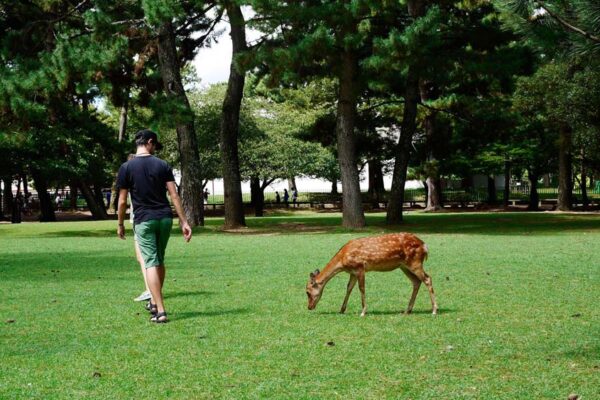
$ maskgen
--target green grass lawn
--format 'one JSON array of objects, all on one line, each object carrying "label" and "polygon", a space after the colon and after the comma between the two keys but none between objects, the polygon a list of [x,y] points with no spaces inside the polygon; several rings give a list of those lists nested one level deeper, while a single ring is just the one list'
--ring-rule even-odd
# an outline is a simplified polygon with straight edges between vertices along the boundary
[{"label": "green grass lawn", "polygon": [[[166,304],[171,323],[152,325],[141,304],[131,301],[142,289],[142,280],[134,256],[131,231],[126,241],[117,240],[115,221],[0,225],[0,399],[208,399],[219,398],[244,399],[565,399],[574,392],[584,400],[600,399],[600,215],[504,213],[492,214],[407,214],[405,226],[385,228],[383,214],[369,214],[367,230],[349,231],[340,228],[340,214],[299,213],[248,220],[249,229],[241,233],[220,232],[221,219],[209,219],[205,228],[197,229],[189,245],[175,231],[167,250]],[[431,254],[424,268],[432,276],[441,314],[432,317],[428,293],[423,285],[412,316],[403,316],[412,287],[401,271],[367,274],[366,283],[368,315],[361,319],[359,290],[355,289],[345,316],[338,314],[348,277],[344,273],[330,281],[316,310],[308,312],[304,288],[310,271],[322,267],[348,239],[389,231],[408,231],[418,234],[427,244]]]}]

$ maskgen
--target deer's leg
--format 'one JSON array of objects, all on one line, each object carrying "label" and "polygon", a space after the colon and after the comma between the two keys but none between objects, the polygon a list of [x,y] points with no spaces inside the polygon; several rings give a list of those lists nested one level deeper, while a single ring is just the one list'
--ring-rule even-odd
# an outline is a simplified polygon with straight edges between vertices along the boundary
[{"label": "deer's leg", "polygon": [[421,268],[420,270],[416,270],[412,271],[417,277],[419,279],[426,285],[429,291],[432,305],[432,314],[437,314],[438,307],[436,302],[435,297],[434,291],[432,285],[432,280],[430,276],[425,273]]},{"label": "deer's leg", "polygon": [[402,269],[402,270],[407,277],[408,277],[411,282],[413,286],[413,290],[409,302],[408,306],[405,312],[406,314],[410,314],[411,313],[414,306],[415,301],[421,284],[421,280],[411,272],[410,271],[403,268]]},{"label": "deer's leg", "polygon": [[366,303],[365,288],[365,272],[363,268],[361,268],[357,273],[356,277],[358,281],[359,287],[361,294],[361,298],[362,308],[361,317],[365,317],[367,309]]},{"label": "deer's leg", "polygon": [[357,277],[355,275],[351,274],[350,274],[350,278],[348,283],[347,286],[347,292],[344,299],[340,312],[340,313],[344,313],[346,310],[348,301],[351,293],[357,281]]}]

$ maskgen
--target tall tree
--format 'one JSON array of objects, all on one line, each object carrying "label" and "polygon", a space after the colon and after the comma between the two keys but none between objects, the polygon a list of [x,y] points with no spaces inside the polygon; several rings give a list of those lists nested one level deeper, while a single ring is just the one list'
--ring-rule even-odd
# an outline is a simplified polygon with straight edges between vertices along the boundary
[{"label": "tall tree", "polygon": [[181,72],[182,65],[181,58],[177,51],[177,42],[176,29],[173,22],[174,18],[181,17],[180,23],[184,23],[188,14],[174,6],[170,7],[161,1],[149,1],[145,1],[146,11],[146,17],[150,22],[158,25],[157,33],[158,37],[158,57],[163,85],[163,89],[175,118],[174,124],[177,132],[182,177],[180,187],[183,209],[191,226],[203,225],[204,221],[203,211],[202,182],[194,120],[188,99],[182,83]]},{"label": "tall tree", "polygon": [[230,229],[245,226],[244,206],[242,198],[241,182],[238,149],[240,110],[244,91],[245,77],[245,71],[238,61],[238,57],[247,51],[245,20],[241,10],[240,6],[231,1],[227,1],[225,5],[230,23],[230,33],[232,44],[232,58],[227,89],[223,103],[223,107],[220,134],[220,148],[222,164],[222,173],[224,184],[224,196],[225,210],[224,227]]},{"label": "tall tree", "polygon": [[278,33],[273,42],[263,47],[260,60],[267,64],[272,78],[277,81],[302,83],[315,76],[335,77],[338,83],[337,104],[335,131],[337,142],[337,152],[343,188],[343,225],[349,227],[363,227],[365,223],[357,169],[356,116],[358,99],[365,89],[368,78],[365,74],[362,65],[371,52],[373,42],[376,36],[384,36],[396,20],[397,5],[338,0],[326,3],[308,3],[299,1],[287,2],[254,2],[254,8],[260,17],[256,18],[269,27],[265,31]]},{"label": "tall tree", "polygon": [[[405,185],[413,137],[416,131],[417,108],[421,98],[420,94],[421,66],[424,61],[418,52],[413,58],[405,61],[407,68],[404,95],[404,108],[399,139],[395,156],[395,161],[392,182],[392,186],[389,198],[386,220],[388,224],[397,224],[402,222]],[[427,2],[423,0],[406,0],[407,9],[412,22],[406,29],[410,43],[414,48],[419,39],[420,24],[427,11]],[[404,31],[398,29],[391,32],[389,42],[393,42],[404,35]]]},{"label": "tall tree", "polygon": [[[119,52],[124,48],[122,40],[113,40],[109,43],[98,43],[91,38],[82,14],[92,10],[92,5],[85,2],[74,5],[68,2],[50,2],[36,1],[26,5],[21,2],[6,2],[0,14],[0,55],[1,61],[0,77],[2,81],[0,107],[2,111],[2,134],[19,139],[17,148],[22,162],[18,170],[32,177],[41,202],[41,221],[51,221],[55,219],[54,208],[47,192],[52,185],[60,186],[70,181],[78,181],[88,189],[98,192],[106,183],[106,171],[116,153],[114,143],[114,132],[99,121],[95,112],[89,106],[90,100],[99,95],[95,77],[108,69],[111,63],[116,62]],[[95,196],[89,196],[88,205],[95,218],[107,218],[103,204],[99,204]]]},{"label": "tall tree", "polygon": [[[541,62],[550,63],[549,70],[555,69],[557,64],[564,64],[562,78],[571,82],[576,71],[581,69],[585,62],[594,62],[600,52],[600,3],[593,0],[556,1],[524,0],[496,0],[496,4],[505,12],[506,24],[523,35],[539,51]],[[555,127],[559,134],[557,150],[559,162],[559,202],[558,206],[560,210],[570,210],[572,205],[572,168],[573,124],[568,122],[568,118],[555,119],[558,113],[547,108],[549,119],[560,125]],[[554,95],[549,87],[545,94]],[[556,86],[558,82],[552,82],[550,86]]]}]

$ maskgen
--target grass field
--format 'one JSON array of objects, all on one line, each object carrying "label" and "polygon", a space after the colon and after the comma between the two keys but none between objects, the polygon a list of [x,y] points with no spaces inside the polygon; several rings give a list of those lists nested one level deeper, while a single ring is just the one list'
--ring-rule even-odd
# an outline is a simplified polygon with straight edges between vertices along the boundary
[{"label": "grass field", "polygon": [[[340,214],[298,214],[247,220],[250,228],[242,233],[220,232],[221,219],[210,219],[186,245],[180,235],[173,235],[167,253],[166,305],[171,322],[164,325],[150,324],[141,304],[131,301],[142,290],[141,277],[134,258],[131,232],[126,242],[116,239],[114,221],[0,225],[0,399],[215,399],[565,399],[574,392],[584,400],[600,399],[600,215],[504,213],[492,214],[407,214],[405,226],[386,228],[383,214],[369,214],[367,230],[349,231],[340,228]],[[428,293],[422,286],[413,315],[403,316],[412,287],[401,271],[367,274],[366,283],[368,315],[361,319],[359,289],[355,289],[345,316],[338,314],[348,277],[342,274],[330,281],[316,310],[308,312],[304,288],[310,271],[323,266],[348,239],[389,231],[411,231],[427,242],[431,254],[424,268],[432,276],[441,314],[432,317]]]}]

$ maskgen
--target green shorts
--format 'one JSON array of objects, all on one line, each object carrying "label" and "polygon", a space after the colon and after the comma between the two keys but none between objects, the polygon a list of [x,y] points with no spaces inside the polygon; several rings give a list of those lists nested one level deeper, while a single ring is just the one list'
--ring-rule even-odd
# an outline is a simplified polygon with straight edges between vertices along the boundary
[{"label": "green shorts", "polygon": [[144,266],[146,269],[162,265],[164,265],[165,250],[170,236],[173,222],[173,218],[161,218],[147,221],[134,225],[134,229],[135,239],[137,240],[142,257],[144,261]]}]

